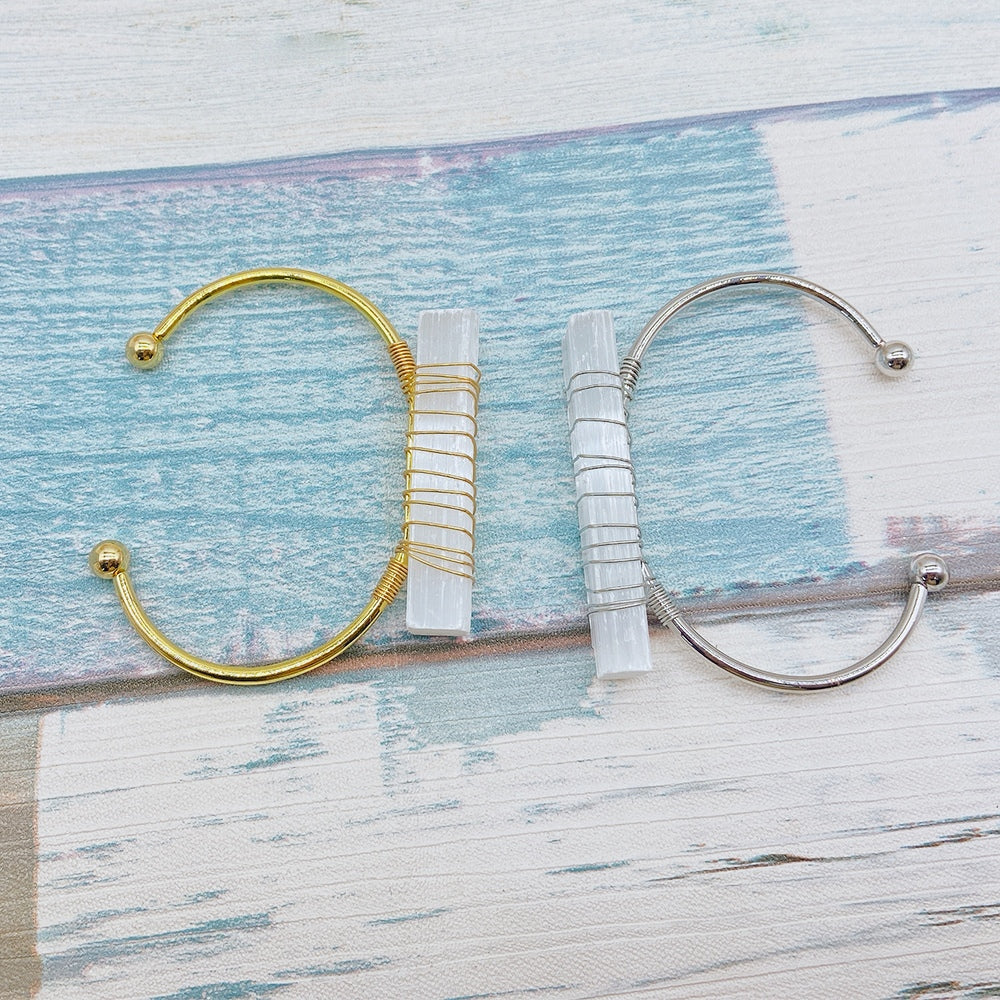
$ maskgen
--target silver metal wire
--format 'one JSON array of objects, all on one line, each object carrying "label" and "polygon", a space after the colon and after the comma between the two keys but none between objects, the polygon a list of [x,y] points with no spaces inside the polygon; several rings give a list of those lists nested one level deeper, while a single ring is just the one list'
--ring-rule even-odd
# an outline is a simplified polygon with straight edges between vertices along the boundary
[{"label": "silver metal wire", "polygon": [[[883,664],[902,646],[919,620],[928,592],[942,589],[948,581],[947,566],[942,558],[932,553],[923,553],[913,558],[910,571],[911,581],[905,606],[897,623],[886,640],[868,655],[841,669],[814,675],[800,675],[757,668],[726,654],[711,643],[690,624],[643,559],[643,573],[648,595],[648,607],[662,624],[672,626],[692,648],[718,666],[749,681],[774,688],[795,691],[809,691],[839,686],[864,676]],[[886,343],[863,316],[842,298],[808,280],[777,272],[757,271],[730,274],[701,283],[676,296],[658,311],[644,327],[623,361],[620,373],[625,399],[630,400],[634,394],[643,357],[655,336],[677,313],[696,300],[727,288],[758,284],[779,285],[794,289],[833,307],[853,325],[876,350],[876,366],[886,375],[899,375],[913,362],[909,347],[899,342]]]},{"label": "silver metal wire", "polygon": [[[807,295],[832,307],[851,322],[855,327],[878,352],[888,346],[869,321],[843,298],[815,283],[806,279],[778,272],[755,271],[729,274],[703,282],[677,295],[664,305],[646,324],[622,362],[621,375],[626,400],[630,400],[634,391],[643,357],[659,330],[680,311],[698,299],[725,289],[758,284],[767,284],[787,287]],[[900,373],[909,360],[897,366]],[[881,354],[876,354],[881,366]]]},{"label": "silver metal wire", "polygon": [[[588,614],[596,614],[644,605],[646,601],[646,588],[641,581],[633,585],[611,584],[599,585],[600,580],[609,576],[601,568],[641,561],[641,539],[637,522],[610,523],[605,520],[581,520],[580,526],[585,575],[588,582]],[[577,503],[578,515],[583,504],[604,498],[629,498],[635,510],[634,477],[627,421],[603,417],[577,417],[570,423],[570,435],[582,423],[593,423],[620,427],[624,441],[624,454],[583,452],[574,454],[574,473],[577,485]],[[596,369],[575,371],[568,383],[566,391],[568,404],[579,393],[597,390],[623,391],[619,372]],[[607,471],[625,474],[619,490],[592,489],[593,473]],[[586,539],[598,533],[612,536],[591,540]]]}]

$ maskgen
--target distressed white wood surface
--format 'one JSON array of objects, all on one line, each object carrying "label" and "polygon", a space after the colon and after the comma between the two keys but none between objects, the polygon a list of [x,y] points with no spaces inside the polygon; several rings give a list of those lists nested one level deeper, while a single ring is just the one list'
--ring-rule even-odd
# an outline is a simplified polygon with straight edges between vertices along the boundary
[{"label": "distressed white wood surface", "polygon": [[[39,790],[39,942],[47,997],[284,995],[292,997],[621,996],[985,997],[1000,987],[996,972],[1000,891],[996,669],[987,642],[967,629],[970,610],[994,620],[1000,607],[995,594],[940,607],[893,663],[864,682],[814,699],[749,688],[685,652],[676,636],[655,634],[655,673],[626,682],[591,682],[587,640],[517,656],[391,667],[363,677],[300,682],[234,699],[214,690],[51,712],[44,720]],[[776,642],[806,659],[824,656],[851,631],[870,641],[872,611],[822,609],[714,625],[719,639],[760,655]],[[536,678],[542,671],[559,678],[546,703]]]},{"label": "distressed white wood surface", "polygon": [[876,5],[856,0],[833,5],[765,0],[722,0],[707,6],[646,0],[579,0],[570,6],[551,0],[466,2],[462,0],[297,0],[277,8],[266,0],[185,0],[167,5],[160,0],[90,0],[85,4],[7,0],[0,25],[0,88],[5,95],[0,177],[228,161],[365,148],[450,143],[746,109],[995,85],[1000,31],[994,2],[971,0],[944,5],[926,0],[894,0]]},{"label": "distressed white wood surface", "polygon": [[[799,268],[852,301],[863,298],[865,313],[886,340],[901,339],[911,345],[917,358],[909,376],[890,385],[875,375],[849,384],[844,377],[847,358],[843,340],[822,328],[813,339],[816,365],[825,386],[826,408],[842,471],[852,533],[871,559],[880,535],[887,551],[906,537],[924,536],[930,544],[941,544],[940,536],[978,538],[995,531],[1000,515],[1000,411],[996,400],[1000,357],[994,346],[1000,254],[1000,111],[994,107],[952,114],[844,116],[835,122],[821,114],[809,121],[772,120],[762,125]],[[896,523],[886,531],[887,511]]]},{"label": "distressed white wood surface", "polygon": [[[595,684],[584,632],[442,661],[381,654],[345,676],[305,679],[280,689],[238,693],[208,689],[153,696],[140,685],[74,693],[44,715],[0,713],[0,890],[0,998],[29,996],[40,973],[42,997],[379,997],[559,996],[983,998],[1000,992],[1000,714],[997,471],[997,137],[990,105],[951,115],[943,98],[940,115],[774,116],[761,125],[797,267],[858,304],[887,337],[909,340],[920,357],[910,387],[858,380],[856,358],[819,318],[809,363],[819,367],[856,559],[895,566],[911,542],[949,545],[959,556],[961,586],[931,602],[914,641],[885,668],[851,688],[799,699],[753,689],[708,667],[666,633],[654,632],[656,672],[628,683]],[[761,4],[526,4],[402,3],[183,5],[14,3],[3,9],[2,178],[460,141],[880,95],[995,87],[999,28],[993,4]],[[731,614],[708,622],[711,638],[751,659],[792,658],[812,667],[874,647],[899,608],[893,600],[788,609],[777,592],[766,615]],[[646,470],[646,489],[662,495],[678,470]],[[669,558],[669,535],[651,530],[650,546]],[[746,415],[714,413],[715,434]]]}]

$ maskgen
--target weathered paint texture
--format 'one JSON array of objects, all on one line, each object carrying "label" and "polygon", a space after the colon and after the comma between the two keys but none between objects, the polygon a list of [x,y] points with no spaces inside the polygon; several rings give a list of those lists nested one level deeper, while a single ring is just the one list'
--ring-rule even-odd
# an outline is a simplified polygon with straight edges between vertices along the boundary
[{"label": "weathered paint texture", "polygon": [[37,714],[6,715],[0,712],[0,971],[0,1000],[21,1000],[32,995],[41,981],[41,966],[36,949],[36,855],[37,851],[36,782],[40,718]]}]

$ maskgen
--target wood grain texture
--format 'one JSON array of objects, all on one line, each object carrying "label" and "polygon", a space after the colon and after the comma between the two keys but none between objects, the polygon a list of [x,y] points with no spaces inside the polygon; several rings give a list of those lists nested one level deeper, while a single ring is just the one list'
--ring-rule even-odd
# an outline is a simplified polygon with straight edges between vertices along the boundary
[{"label": "wood grain texture", "polygon": [[[47,996],[328,996],[441,998],[463,996],[798,996],[905,997],[932,983],[966,984],[943,995],[975,997],[997,988],[997,908],[1000,892],[996,670],[989,648],[968,633],[969,603],[955,601],[926,622],[909,648],[861,684],[814,699],[748,688],[685,652],[674,636],[656,633],[656,673],[630,682],[592,683],[586,643],[534,655],[400,666],[340,681],[305,681],[239,698],[216,691],[52,713],[46,718],[39,792],[40,932]],[[715,622],[711,634],[753,656],[780,642],[804,658],[824,656],[871,613],[823,611]],[[990,595],[971,613],[996,617],[998,599]]]},{"label": "wood grain texture", "polygon": [[278,8],[267,0],[164,3],[160,0],[91,0],[86,5],[10,0],[4,7],[0,85],[6,97],[0,177],[244,160],[368,148],[441,144],[765,107],[995,85],[1000,32],[994,4],[986,0],[942,4],[899,0],[874,5],[854,0],[833,6],[764,0],[724,0],[708,5],[684,2],[580,0],[569,6],[547,0],[413,3],[406,0],[295,0]]},{"label": "wood grain texture", "polygon": [[[115,533],[135,549],[135,580],[166,633],[214,658],[275,658],[323,640],[371,588],[398,530],[403,412],[384,353],[368,329],[319,297],[272,289],[234,298],[198,316],[170,345],[166,365],[139,376],[119,361],[122,342],[207,277],[270,260],[296,261],[346,278],[380,303],[406,332],[423,307],[478,304],[483,328],[478,574],[473,629],[479,637],[571,627],[582,621],[584,600],[560,380],[559,341],[567,316],[582,306],[611,306],[623,344],[668,296],[706,275],[756,265],[792,267],[797,249],[786,228],[811,225],[776,188],[812,173],[816,163],[767,136],[795,126],[861,134],[878,149],[904,140],[914,119],[932,122],[921,147],[931,161],[981,131],[979,173],[967,170],[963,186],[988,191],[997,151],[988,131],[999,100],[992,94],[929,99],[673,123],[456,150],[429,161],[424,152],[333,157],[277,165],[53,182],[8,182],[0,191],[9,224],[0,237],[0,255],[18,278],[1,291],[2,372],[12,396],[29,402],[0,413],[9,458],[0,496],[11,515],[0,527],[0,545],[32,537],[44,575],[0,578],[1,687],[9,692],[166,672],[123,622],[106,585],[86,574],[85,555],[94,541]],[[892,385],[873,377],[870,355],[845,329],[780,296],[731,298],[694,311],[653,346],[633,412],[633,441],[646,552],[670,587],[700,600],[798,602],[817,581],[838,597],[903,592],[910,554],[934,546],[947,553],[957,582],[982,588],[997,579],[996,499],[987,486],[1000,465],[988,389],[966,394],[965,409],[933,412],[922,407],[928,381],[948,377],[954,399],[974,363],[996,357],[988,320],[1000,303],[983,252],[977,285],[931,284],[903,315],[882,314],[902,298],[873,270],[851,298],[893,330],[910,330],[920,359],[914,377]],[[960,194],[916,171],[907,195],[953,206],[937,223],[988,247],[993,237],[969,218]],[[374,651],[409,641],[397,608],[378,623],[361,648]],[[931,301],[940,316],[954,309],[968,320],[954,335],[923,322]],[[859,246],[882,238],[865,211],[847,208]],[[55,335],[75,364],[53,366],[48,346]],[[947,267],[964,270],[967,250],[955,235]],[[976,345],[956,361],[947,351],[948,337]],[[945,442],[969,438],[961,452]]]},{"label": "wood grain texture", "polygon": [[[817,329],[813,347],[844,484],[851,534],[871,554],[873,541],[882,532],[886,551],[916,534],[931,547],[994,531],[1000,518],[1000,416],[994,394],[1000,359],[991,352],[989,331],[999,308],[997,275],[1000,271],[1000,207],[996,179],[1000,164],[1000,109],[987,106],[948,114],[940,104],[923,114],[815,116],[808,120],[773,119],[762,125],[798,266],[847,296],[866,295],[866,313],[888,340],[903,339],[912,345],[917,357],[906,392],[872,377],[847,384],[841,342]],[[869,291],[876,276],[883,290],[875,297]]]},{"label": "wood grain texture", "polygon": [[36,805],[36,781],[41,715],[20,713],[9,715],[0,713],[0,971],[0,1000],[20,1000],[35,993],[41,981],[41,965],[36,948],[36,868],[37,846]]},{"label": "wood grain texture", "polygon": [[[61,4],[12,0],[0,25],[0,80],[6,97],[0,158],[0,510],[0,995],[58,1000],[293,998],[677,997],[983,1000],[1000,994],[998,398],[997,21],[992,4],[658,3],[345,2]],[[121,366],[122,341],[211,276],[271,261],[326,270],[370,293],[409,336],[420,309],[477,306],[483,325],[479,560],[474,641],[443,646],[403,640],[401,604],[340,668],[272,690],[223,691],[189,682],[147,655],[84,560],[95,538],[121,532],[137,551],[137,582],[172,635],[229,659],[281,655],[327,632],[375,573],[399,514],[391,469],[403,432],[390,372],[371,334],[312,296],[248,296],[205,314],[172,343],[166,367],[146,381]],[[654,632],[655,673],[629,682],[593,683],[559,372],[559,338],[571,311],[612,309],[622,347],[669,295],[713,273],[760,266],[795,270],[844,294],[888,336],[911,341],[919,364],[898,386],[874,381],[867,352],[830,317],[779,297],[734,297],[693,312],[651,354],[633,414],[641,515],[651,561],[712,640],[755,663],[817,671],[859,657],[878,643],[897,615],[909,552],[936,545],[952,562],[957,585],[934,599],[912,642],[885,667],[851,687],[801,699],[749,687],[699,661],[671,634]]]}]

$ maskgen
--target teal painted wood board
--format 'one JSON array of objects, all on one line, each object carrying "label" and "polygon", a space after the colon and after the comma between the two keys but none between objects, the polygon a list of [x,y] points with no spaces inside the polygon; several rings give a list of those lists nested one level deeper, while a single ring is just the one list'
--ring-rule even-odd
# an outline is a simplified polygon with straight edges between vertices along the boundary
[{"label": "teal painted wood board", "polygon": [[[482,382],[475,636],[580,626],[583,596],[559,373],[559,336],[571,311],[607,307],[615,313],[623,346],[667,297],[701,278],[748,267],[798,268],[770,133],[801,127],[844,133],[863,127],[892,137],[916,118],[977,124],[995,113],[995,94],[958,95],[943,107],[925,98],[670,123],[447,150],[416,150],[199,170],[6,183],[2,187],[4,264],[15,277],[3,289],[3,378],[13,401],[0,418],[6,451],[4,549],[28,541],[36,573],[4,575],[0,616],[4,687],[14,689],[157,672],[161,667],[120,618],[108,587],[87,574],[85,554],[100,537],[121,537],[134,551],[135,582],[166,633],[214,658],[275,658],[329,635],[359,607],[393,546],[400,512],[404,407],[377,337],[319,293],[273,289],[241,293],[202,312],[170,343],[164,368],[141,376],[123,364],[122,343],[203,282],[246,266],[296,264],[331,273],[372,296],[410,337],[422,308],[474,306],[482,312]],[[891,530],[894,508],[878,510],[858,529],[842,454],[858,437],[831,424],[830,371],[882,412],[891,401],[907,412],[922,386],[870,385],[865,350],[834,323],[817,336],[833,359],[825,376],[807,330],[821,319],[789,297],[750,295],[701,309],[652,351],[632,419],[641,515],[650,561],[671,564],[673,590],[739,599],[740,591],[826,580],[848,593],[901,587],[909,547],[941,542],[961,561],[996,523],[992,500],[975,525],[951,517],[919,483],[910,493],[921,518]],[[908,330],[930,379],[936,376],[942,331]],[[406,640],[401,614],[393,612],[377,625],[365,643],[379,648]],[[861,308],[885,306],[872,273]],[[885,573],[864,577],[865,565],[892,555]]]}]

